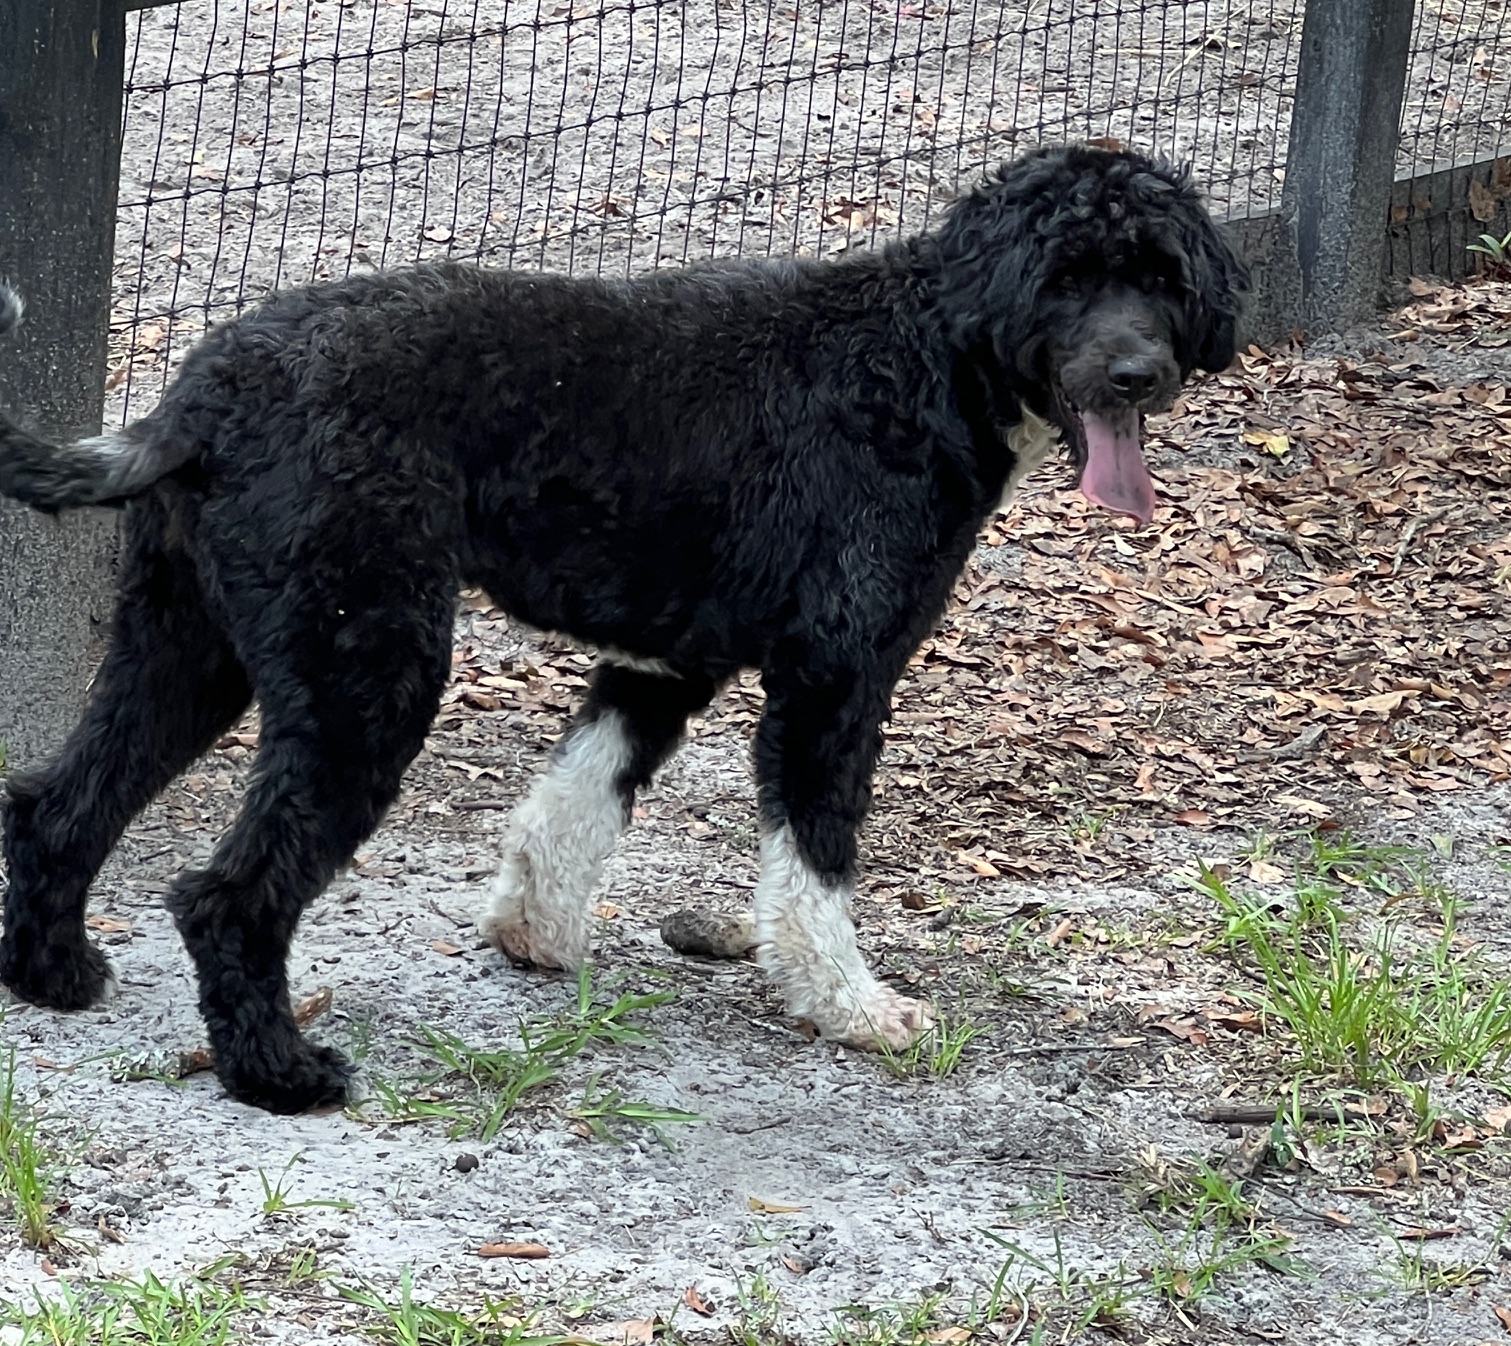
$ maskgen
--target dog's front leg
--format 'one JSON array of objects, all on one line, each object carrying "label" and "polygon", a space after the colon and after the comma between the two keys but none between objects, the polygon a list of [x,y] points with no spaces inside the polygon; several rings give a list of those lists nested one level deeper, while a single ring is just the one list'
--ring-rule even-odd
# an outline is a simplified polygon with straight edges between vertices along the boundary
[{"label": "dog's front leg", "polygon": [[590,904],[603,864],[629,819],[635,793],[677,745],[689,714],[707,704],[717,683],[713,674],[654,672],[606,661],[595,669],[586,702],[557,747],[548,768],[507,821],[500,867],[489,885],[478,928],[502,953],[518,962],[570,970],[584,963],[590,954]]},{"label": "dog's front leg", "polygon": [[603,864],[628,820],[628,808],[617,781],[630,759],[630,741],[621,717],[610,710],[587,722],[578,721],[560,741],[549,766],[508,819],[499,867],[488,887],[485,906],[477,922],[480,932],[508,957],[521,963],[571,970],[585,962],[590,952],[590,900]]},{"label": "dog's front leg", "polygon": [[868,1049],[903,1049],[930,1030],[934,1021],[928,1004],[906,997],[875,978],[861,957],[850,912],[855,883],[857,829],[870,803],[870,777],[880,746],[880,725],[890,686],[869,685],[864,673],[843,674],[816,686],[809,676],[786,677],[768,671],[763,679],[769,699],[756,741],[763,830],[760,876],[754,899],[758,959],[780,986],[790,1012],[815,1024],[823,1036]]}]

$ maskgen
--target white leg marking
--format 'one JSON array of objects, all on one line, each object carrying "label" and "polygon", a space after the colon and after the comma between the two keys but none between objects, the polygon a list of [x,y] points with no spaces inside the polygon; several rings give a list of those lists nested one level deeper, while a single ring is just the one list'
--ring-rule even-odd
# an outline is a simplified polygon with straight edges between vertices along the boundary
[{"label": "white leg marking", "polygon": [[605,647],[598,650],[599,657],[602,661],[635,671],[655,676],[675,678],[680,676],[664,660],[653,658],[644,658],[609,647]]},{"label": "white leg marking", "polygon": [[854,926],[848,914],[851,893],[844,887],[826,885],[803,859],[789,828],[785,825],[762,838],[760,876],[754,897],[758,962],[772,975],[782,990],[791,1014],[811,1020],[824,1036],[867,1049],[905,1048],[932,1027],[932,1015],[926,1003],[906,998],[879,982],[865,965],[858,948]]},{"label": "white leg marking", "polygon": [[1005,483],[997,508],[1000,513],[1007,510],[1020,482],[1051,455],[1060,436],[1059,427],[1050,424],[1024,407],[1022,412],[1023,420],[1006,433],[1006,443],[1015,455],[1016,461]]},{"label": "white leg marking", "polygon": [[630,759],[631,747],[621,714],[607,709],[598,719],[571,731],[549,766],[508,820],[499,870],[489,884],[477,929],[508,957],[544,966],[575,970],[590,953],[589,903],[603,864],[628,819],[617,781]]}]

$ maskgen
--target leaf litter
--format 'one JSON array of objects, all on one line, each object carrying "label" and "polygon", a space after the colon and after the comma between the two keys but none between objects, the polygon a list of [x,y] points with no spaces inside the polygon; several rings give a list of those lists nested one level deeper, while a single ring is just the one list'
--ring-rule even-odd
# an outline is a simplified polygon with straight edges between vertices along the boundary
[{"label": "leaf litter", "polygon": [[[1124,872],[1128,855],[1075,843],[1073,826],[1126,815],[1137,823],[1283,828],[1366,814],[1411,819],[1433,795],[1470,791],[1511,778],[1511,626],[1505,602],[1511,580],[1511,402],[1504,379],[1453,386],[1412,357],[1327,357],[1249,349],[1232,372],[1201,382],[1150,428],[1147,445],[1162,502],[1153,527],[1136,532],[1094,510],[1076,493],[1046,481],[988,527],[987,547],[972,560],[941,630],[915,657],[898,691],[879,788],[888,816],[882,858],[920,858],[939,875],[1082,873],[1105,880]],[[1507,286],[1483,286],[1493,296],[1431,305],[1463,322],[1494,304],[1506,316]]]}]

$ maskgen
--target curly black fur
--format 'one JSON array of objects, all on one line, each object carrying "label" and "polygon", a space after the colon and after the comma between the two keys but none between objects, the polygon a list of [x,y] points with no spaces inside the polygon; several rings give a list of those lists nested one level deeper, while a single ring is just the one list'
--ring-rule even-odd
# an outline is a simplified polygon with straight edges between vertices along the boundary
[{"label": "curly black fur", "polygon": [[[937,232],[837,262],[719,263],[616,282],[433,265],[286,292],[202,340],[155,411],[123,433],[60,449],[0,422],[0,491],[45,509],[130,497],[121,597],[112,643],[83,721],[55,762],[13,785],[3,836],[9,872],[0,978],[27,1000],[68,1009],[94,1001],[108,973],[83,933],[86,887],[129,819],[257,698],[262,742],[242,815],[202,871],[180,877],[169,904],[195,961],[220,1077],[236,1097],[277,1110],[300,1110],[344,1095],[345,1063],[302,1038],[291,1017],[283,959],[300,913],[378,822],[424,738],[448,675],[454,595],[466,581],[526,622],[664,664],[677,678],[615,666],[597,674],[582,717],[617,709],[638,745],[623,788],[641,784],[675,743],[684,719],[739,667],[760,668],[769,700],[755,746],[764,822],[789,824],[808,862],[825,877],[850,875],[892,685],[932,622],[1016,464],[1008,433],[1031,411],[1067,430],[1073,458],[1084,455],[1081,413],[1166,405],[1187,374],[1229,364],[1244,272],[1183,175],[1136,155],[1073,147],[1026,156],[959,201]],[[0,328],[19,320],[19,302],[5,292]]]}]

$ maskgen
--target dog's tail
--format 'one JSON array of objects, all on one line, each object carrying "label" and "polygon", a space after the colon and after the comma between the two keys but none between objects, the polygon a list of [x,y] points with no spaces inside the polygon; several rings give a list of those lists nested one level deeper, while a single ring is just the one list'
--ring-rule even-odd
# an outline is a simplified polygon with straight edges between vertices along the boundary
[{"label": "dog's tail", "polygon": [[[122,503],[196,455],[195,447],[163,443],[155,436],[145,436],[135,427],[58,446],[39,438],[0,415],[0,494],[47,512],[84,505]],[[0,281],[0,338],[19,328],[25,308],[20,295],[10,286]]]}]

